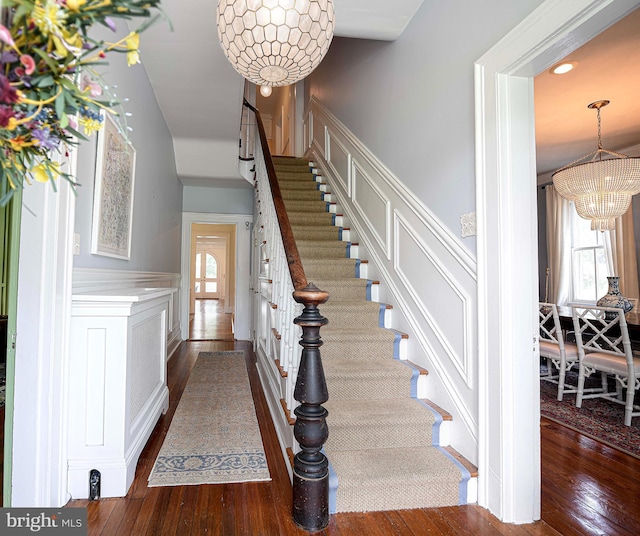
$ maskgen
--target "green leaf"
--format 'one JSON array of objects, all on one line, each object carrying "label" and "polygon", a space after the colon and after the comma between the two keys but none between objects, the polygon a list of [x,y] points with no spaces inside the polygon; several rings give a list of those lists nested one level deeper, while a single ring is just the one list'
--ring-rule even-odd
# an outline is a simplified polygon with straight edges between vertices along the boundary
[{"label": "green leaf", "polygon": [[64,113],[65,107],[65,101],[64,92],[63,92],[56,98],[55,103],[55,110],[57,117],[61,119],[64,116],[66,116],[65,111]]},{"label": "green leaf", "polygon": [[48,87],[52,86],[56,83],[55,82],[54,78],[50,75],[45,75],[38,80],[34,78],[34,84],[38,87]]},{"label": "green leaf", "polygon": [[88,141],[90,139],[89,138],[82,134],[80,132],[73,128],[67,125],[66,130],[69,132],[75,137],[84,141]]},{"label": "green leaf", "polygon": [[50,56],[44,51],[38,48],[33,48],[32,50],[42,58],[52,71],[57,72],[58,68],[57,64],[56,64]]}]

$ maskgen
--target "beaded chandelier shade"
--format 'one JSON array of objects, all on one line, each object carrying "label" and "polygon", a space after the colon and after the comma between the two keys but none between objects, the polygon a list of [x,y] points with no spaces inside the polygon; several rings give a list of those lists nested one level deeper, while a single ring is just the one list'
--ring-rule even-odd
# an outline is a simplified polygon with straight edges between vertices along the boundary
[{"label": "beaded chandelier shade", "polygon": [[554,185],[559,195],[574,202],[578,215],[585,219],[591,220],[591,229],[603,231],[615,229],[615,218],[621,216],[628,210],[633,195],[640,192],[640,158],[634,157],[603,149],[601,139],[601,124],[600,109],[610,103],[606,99],[589,104],[588,108],[597,110],[598,124],[598,149],[574,162],[556,171],[552,176]]},{"label": "beaded chandelier shade", "polygon": [[333,0],[218,0],[217,21],[219,38],[223,51],[236,71],[250,81],[259,86],[283,86],[293,84],[310,74],[318,65],[327,51],[333,38],[334,22]]}]

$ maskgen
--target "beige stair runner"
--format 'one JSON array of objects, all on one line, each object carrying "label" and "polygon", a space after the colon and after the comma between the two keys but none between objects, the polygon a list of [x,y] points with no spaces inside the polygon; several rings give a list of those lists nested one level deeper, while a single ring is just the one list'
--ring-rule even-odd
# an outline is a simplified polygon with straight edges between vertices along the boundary
[{"label": "beige stair runner", "polygon": [[437,446],[438,414],[413,396],[417,372],[411,364],[396,357],[400,334],[381,326],[385,305],[369,300],[370,281],[359,278],[360,261],[348,258],[348,243],[341,240],[341,229],[333,225],[334,219],[306,160],[274,156],[274,163],[285,205],[307,279],[321,289],[330,292],[330,300],[319,308],[330,323],[320,331],[323,341],[321,353],[329,394],[327,403],[329,436],[324,448],[332,470],[330,506],[332,512],[367,511],[449,506],[466,503],[466,484],[470,474],[452,456]]}]

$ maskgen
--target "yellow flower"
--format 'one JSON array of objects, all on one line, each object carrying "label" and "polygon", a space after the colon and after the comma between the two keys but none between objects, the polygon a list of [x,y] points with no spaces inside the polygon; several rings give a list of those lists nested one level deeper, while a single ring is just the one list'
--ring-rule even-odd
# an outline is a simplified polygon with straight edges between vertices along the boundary
[{"label": "yellow flower", "polygon": [[138,49],[139,47],[139,36],[136,32],[132,32],[127,36],[126,40],[126,45],[128,50],[127,55],[127,61],[129,67],[140,62]]},{"label": "yellow flower", "polygon": [[86,3],[86,0],[67,0],[66,4],[68,9],[69,9],[76,12],[80,11],[80,7]]},{"label": "yellow flower", "polygon": [[52,178],[57,179],[60,174],[60,163],[56,162],[45,161],[31,169],[31,174],[35,180],[39,182],[44,183],[48,182]]},{"label": "yellow flower", "polygon": [[44,35],[48,35],[52,33],[58,33],[62,28],[66,18],[66,14],[54,0],[45,0],[44,7],[39,0],[37,1],[32,13],[33,20],[36,25]]},{"label": "yellow flower", "polygon": [[98,131],[102,128],[102,124],[99,120],[92,119],[86,116],[81,116],[78,121],[80,125],[82,125],[85,134],[89,136]]}]

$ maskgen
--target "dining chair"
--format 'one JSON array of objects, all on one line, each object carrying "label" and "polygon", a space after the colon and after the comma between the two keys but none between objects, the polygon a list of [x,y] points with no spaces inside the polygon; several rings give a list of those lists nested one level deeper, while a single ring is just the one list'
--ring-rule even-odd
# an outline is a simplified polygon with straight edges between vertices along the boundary
[{"label": "dining chair", "polygon": [[[581,407],[583,398],[601,398],[625,405],[624,424],[629,427],[633,416],[640,416],[640,407],[633,404],[636,391],[640,388],[640,359],[633,356],[624,310],[618,308],[582,306],[572,306],[572,314],[579,356],[579,370],[576,406]],[[585,379],[597,371],[601,373],[601,387],[588,390],[584,389]],[[610,391],[607,379],[609,375],[615,379],[616,387],[615,391]]]},{"label": "dining chair", "polygon": [[[541,375],[541,379],[547,381],[558,384],[557,400],[562,401],[564,393],[577,393],[577,386],[567,389],[565,384],[566,372],[572,369],[578,360],[578,347],[574,344],[565,342],[556,304],[539,302],[539,325],[540,335],[539,348],[541,357],[546,358],[547,366],[547,375]],[[554,368],[558,371],[554,374]]]}]

